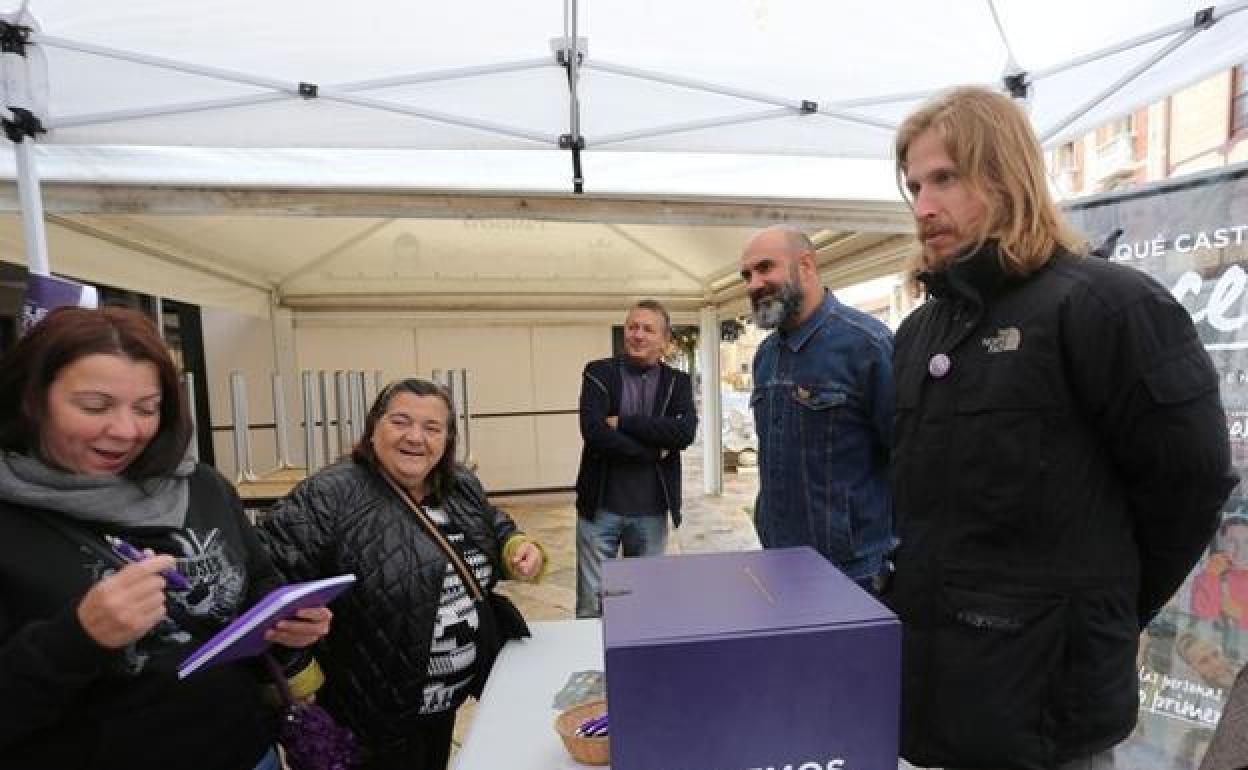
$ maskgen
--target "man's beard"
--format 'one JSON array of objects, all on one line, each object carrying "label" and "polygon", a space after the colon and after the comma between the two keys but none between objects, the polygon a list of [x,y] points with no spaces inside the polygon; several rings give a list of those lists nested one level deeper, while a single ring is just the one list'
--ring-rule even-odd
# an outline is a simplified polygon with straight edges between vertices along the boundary
[{"label": "man's beard", "polygon": [[798,316],[804,299],[803,291],[796,282],[786,282],[770,293],[757,299],[751,298],[752,318],[757,326],[764,329],[773,329],[783,325]]}]

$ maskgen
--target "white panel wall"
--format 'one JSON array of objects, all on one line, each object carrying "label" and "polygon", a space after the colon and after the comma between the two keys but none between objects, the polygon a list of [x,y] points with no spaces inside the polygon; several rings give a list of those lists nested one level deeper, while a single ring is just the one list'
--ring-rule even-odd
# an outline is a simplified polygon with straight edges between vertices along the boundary
[{"label": "white panel wall", "polygon": [[442,327],[422,328],[416,330],[418,362],[421,376],[428,377],[433,369],[464,368],[469,371],[469,407],[472,412],[494,414],[533,411],[533,374],[531,362],[531,329],[527,326],[479,326],[475,327]]},{"label": "white panel wall", "polygon": [[[344,327],[307,326],[297,322],[295,329],[296,371],[313,371],[317,389],[317,399],[314,412],[320,422],[319,371],[327,372],[327,405],[330,422],[335,422],[337,415],[337,404],[334,373],[338,371],[362,370],[366,373],[368,394],[374,393],[374,372],[381,369],[384,383],[399,378],[421,375],[416,366],[412,329],[391,326],[369,327],[354,326]],[[325,459],[323,430],[317,431],[321,465],[329,464],[348,451],[350,447],[339,447],[336,426],[331,426],[329,433],[329,459]],[[292,409],[303,415],[302,394],[292,402]],[[301,434],[291,439],[302,446],[304,438]]]},{"label": "white panel wall", "polygon": [[611,328],[566,326],[568,327],[533,327],[532,359],[534,371],[535,409],[543,411],[577,409],[582,368],[590,360],[611,355]]},{"label": "white panel wall", "polygon": [[[275,368],[273,326],[271,321],[230,311],[205,307],[201,309],[205,361],[209,382],[196,384],[197,388],[207,388],[213,426],[232,426],[229,376],[232,370],[243,370],[247,382],[248,418],[250,426],[273,423],[271,374]],[[277,464],[275,432],[271,429],[253,428],[250,432],[251,439],[252,469],[259,473],[272,470]],[[231,430],[213,431],[213,443],[217,468],[229,479],[236,480],[238,471]],[[301,444],[290,435],[292,451],[301,462],[302,452]],[[295,422],[296,415],[290,413],[296,406],[287,396],[288,421]],[[197,429],[202,432],[209,427],[200,425]]]},{"label": "white panel wall", "polygon": [[409,376],[427,376],[427,372],[418,372],[411,328],[382,326],[368,327],[310,327],[297,322],[295,334],[295,347],[298,370],[364,370],[370,374],[380,368],[386,381]]},{"label": "white panel wall", "polygon": [[579,430],[579,422],[577,414],[558,414],[554,415],[540,415],[535,418],[535,426],[538,482],[533,486],[550,488],[569,487],[575,483],[582,443]]},{"label": "white panel wall", "polygon": [[474,420],[472,424],[473,440],[473,456],[478,464],[478,473],[486,489],[492,492],[523,489],[541,488],[533,415],[522,415]]},{"label": "white panel wall", "polygon": [[574,483],[581,444],[576,414],[582,370],[588,360],[610,355],[611,327],[605,323],[550,325],[527,321],[512,323],[483,321],[460,324],[419,319],[380,319],[373,323],[358,315],[335,324],[333,317],[302,312],[296,320],[295,341],[299,369],[384,369],[387,380],[402,376],[429,377],[434,369],[466,368],[469,372],[469,410],[473,413],[471,450],[484,485],[493,492],[570,487]]}]

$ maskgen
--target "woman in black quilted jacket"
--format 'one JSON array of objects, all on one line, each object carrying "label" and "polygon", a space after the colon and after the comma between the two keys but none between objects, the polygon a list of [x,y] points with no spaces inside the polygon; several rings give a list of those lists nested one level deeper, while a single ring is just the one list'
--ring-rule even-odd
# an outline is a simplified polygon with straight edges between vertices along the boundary
[{"label": "woman in black quilted jacket", "polygon": [[[439,539],[452,549],[487,594],[501,577],[536,580],[545,565],[545,554],[537,544],[518,531],[510,516],[490,505],[478,479],[454,462],[456,434],[447,390],[422,379],[404,379],[386,386],[368,412],[363,435],[351,455],[304,480],[273,508],[261,525],[261,536],[280,571],[290,580],[313,579],[351,571],[358,577],[355,586],[334,603],[334,626],[317,653],[328,678],[317,699],[340,721],[353,729],[363,748],[363,769],[441,770],[447,764],[456,708],[483,683],[482,665],[494,650],[493,635],[481,631],[497,626],[487,603],[477,603]],[[425,528],[434,525],[441,539]],[[426,524],[413,508],[425,513]]]}]

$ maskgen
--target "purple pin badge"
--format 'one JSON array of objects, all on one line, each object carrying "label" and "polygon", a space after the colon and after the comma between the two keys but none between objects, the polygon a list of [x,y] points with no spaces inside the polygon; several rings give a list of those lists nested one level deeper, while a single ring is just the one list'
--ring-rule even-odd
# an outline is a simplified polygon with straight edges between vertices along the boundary
[{"label": "purple pin badge", "polygon": [[937,379],[945,377],[949,372],[952,365],[950,357],[943,353],[939,353],[932,356],[929,361],[928,369],[929,373],[932,377]]}]

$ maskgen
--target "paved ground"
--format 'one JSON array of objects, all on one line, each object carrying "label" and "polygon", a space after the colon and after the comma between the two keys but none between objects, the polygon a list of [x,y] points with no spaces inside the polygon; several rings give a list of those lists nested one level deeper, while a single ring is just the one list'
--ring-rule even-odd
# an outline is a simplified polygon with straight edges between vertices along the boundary
[{"label": "paved ground", "polygon": [[[495,503],[512,515],[522,530],[540,540],[546,548],[550,558],[548,573],[541,585],[505,583],[502,590],[511,597],[529,620],[567,619],[574,616],[576,564],[575,555],[575,515],[573,495],[563,494],[495,499]],[[757,487],[757,473],[752,467],[725,474],[724,495],[713,497],[702,495],[701,448],[696,444],[683,457],[684,477],[683,524],[669,539],[668,553],[718,552],[746,550],[760,548],[750,516]],[[460,710],[455,739],[457,746],[473,714],[475,704],[471,701]]]}]

